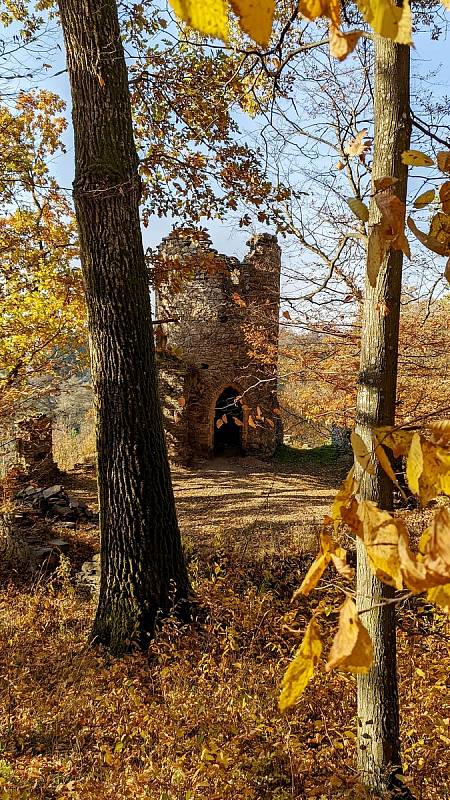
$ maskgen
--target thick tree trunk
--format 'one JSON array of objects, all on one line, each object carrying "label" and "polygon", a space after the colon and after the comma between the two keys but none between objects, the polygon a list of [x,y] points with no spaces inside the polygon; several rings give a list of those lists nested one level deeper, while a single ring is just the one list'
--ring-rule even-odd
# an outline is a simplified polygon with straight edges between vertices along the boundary
[{"label": "thick tree trunk", "polygon": [[[362,618],[374,642],[374,664],[368,675],[358,676],[358,764],[362,780],[373,795],[380,796],[399,788],[398,777],[401,773],[399,729],[399,712],[396,665],[396,634],[395,605],[387,603],[393,596],[393,590],[375,578],[369,566],[363,545],[358,541],[357,597],[359,609],[370,609]],[[394,249],[385,259],[380,269],[375,289],[366,280],[361,361],[357,406],[357,430],[371,450],[371,431],[374,426],[394,423],[395,417],[399,324],[403,253]],[[373,178],[396,177],[395,193],[405,202],[407,186],[407,168],[401,163],[401,152],[409,148],[410,130],[409,104],[410,60],[409,48],[375,36],[375,129]],[[383,471],[379,468],[373,478],[365,472],[361,477],[360,493],[363,499],[374,500],[381,508],[389,510],[393,508],[393,486]],[[378,222],[379,214],[372,200],[370,224]]]},{"label": "thick tree trunk", "polygon": [[188,581],[180,540],[158,396],[148,280],[139,221],[140,184],[137,155],[133,137],[128,81],[115,0],[60,0],[59,5],[66,47],[68,72],[71,80],[75,142],[75,171],[74,194],[90,328],[93,380],[96,402],[102,570],[99,603],[92,633],[93,639],[109,646],[113,652],[120,652],[134,642],[144,645],[153,634],[158,615],[167,613],[177,601],[181,604],[188,594]]}]

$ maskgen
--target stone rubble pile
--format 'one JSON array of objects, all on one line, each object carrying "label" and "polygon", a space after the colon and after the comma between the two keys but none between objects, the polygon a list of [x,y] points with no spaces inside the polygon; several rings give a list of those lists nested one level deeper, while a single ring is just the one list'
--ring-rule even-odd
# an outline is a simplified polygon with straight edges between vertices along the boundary
[{"label": "stone rubble pile", "polygon": [[64,523],[72,523],[64,526],[74,528],[77,521],[94,521],[95,516],[86,505],[73,496],[66,493],[62,485],[56,484],[46,488],[28,485],[15,494],[14,499],[16,508],[15,519],[19,521],[28,515],[40,516],[46,519],[59,519]]}]

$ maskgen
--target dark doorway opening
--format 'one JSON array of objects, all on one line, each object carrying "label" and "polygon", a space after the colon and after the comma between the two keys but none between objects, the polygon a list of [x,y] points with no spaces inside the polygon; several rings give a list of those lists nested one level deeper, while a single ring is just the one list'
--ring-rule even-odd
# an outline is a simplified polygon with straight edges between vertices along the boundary
[{"label": "dark doorway opening", "polygon": [[239,395],[237,391],[231,387],[227,387],[221,394],[216,402],[214,422],[214,455],[237,456],[242,454],[242,434],[243,420],[242,405],[235,400]]}]

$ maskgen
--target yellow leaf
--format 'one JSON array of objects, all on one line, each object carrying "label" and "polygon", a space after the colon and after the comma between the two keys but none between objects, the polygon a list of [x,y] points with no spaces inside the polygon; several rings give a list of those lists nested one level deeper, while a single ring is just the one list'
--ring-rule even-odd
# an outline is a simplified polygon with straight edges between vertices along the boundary
[{"label": "yellow leaf", "polygon": [[409,449],[414,431],[405,429],[397,428],[390,426],[383,426],[375,428],[375,430],[379,443],[392,450],[395,458],[405,455]]},{"label": "yellow leaf", "polygon": [[[339,61],[343,61],[349,54],[353,52],[363,32],[360,30],[355,30],[347,32],[344,32],[332,23],[330,23],[329,31],[330,51],[331,55]],[[337,169],[341,169],[345,166],[342,162],[340,162],[334,167]]]},{"label": "yellow leaf", "polygon": [[426,191],[419,195],[414,202],[414,208],[423,208],[430,204],[434,200],[435,196],[435,189],[430,190]]},{"label": "yellow leaf", "polygon": [[423,471],[424,463],[420,436],[416,431],[412,438],[410,448],[408,453],[406,471],[406,476],[409,487],[414,494],[419,495],[419,479]]},{"label": "yellow leaf", "polygon": [[347,597],[340,610],[339,625],[338,630],[334,638],[326,667],[327,671],[335,669],[356,674],[365,674],[370,670],[373,660],[373,648],[371,639],[367,630],[360,620],[355,603],[351,598]]},{"label": "yellow leaf", "polygon": [[109,749],[105,749],[104,754],[104,759],[105,763],[109,766],[112,766],[114,763],[114,757],[112,753]]},{"label": "yellow leaf", "polygon": [[368,474],[373,475],[375,474],[375,469],[373,463],[372,464],[371,452],[361,437],[353,430],[350,437],[352,447],[356,460],[360,465]]},{"label": "yellow leaf", "polygon": [[340,0],[299,0],[299,11],[303,16],[312,21],[322,16],[328,17],[335,26],[339,27],[341,15],[340,6]]},{"label": "yellow leaf", "polygon": [[279,707],[280,711],[284,711],[296,703],[305,689],[312,677],[322,651],[322,642],[320,636],[320,632],[316,621],[313,617],[306,630],[303,640],[285,674],[282,681],[282,689],[279,700]]},{"label": "yellow leaf", "polygon": [[373,439],[374,437],[375,454],[381,466],[384,471],[400,492],[406,501],[406,496],[403,490],[400,486],[397,480],[396,476],[389,459],[384,449],[379,442],[375,434],[374,433]]},{"label": "yellow leaf", "polygon": [[416,150],[407,150],[402,153],[401,156],[402,163],[406,165],[427,167],[434,165],[434,161],[428,156],[424,153],[420,151]]},{"label": "yellow leaf", "polygon": [[249,427],[256,429],[257,427],[255,422],[252,416],[250,414],[248,417],[248,423]]},{"label": "yellow leaf", "polygon": [[216,426],[218,429],[222,427],[223,425],[224,424],[222,419],[218,419],[216,422]]},{"label": "yellow leaf", "polygon": [[390,0],[356,0],[357,5],[365,19],[377,33],[400,44],[412,44],[411,31],[412,27],[411,14],[408,0],[404,0],[403,7],[398,7]]},{"label": "yellow leaf", "polygon": [[330,560],[330,556],[327,554],[320,554],[314,561],[304,578],[299,588],[295,592],[292,598],[293,601],[300,596],[306,596],[315,588],[327,566]]},{"label": "yellow leaf", "polygon": [[450,613],[450,583],[441,586],[435,587],[431,589],[427,592],[427,600],[441,607],[446,613]]},{"label": "yellow leaf", "polygon": [[441,492],[448,493],[450,486],[450,454],[449,450],[438,446],[426,440],[422,440],[423,466],[423,470],[419,480],[419,495],[421,503],[425,506]]},{"label": "yellow leaf", "polygon": [[346,201],[352,211],[356,217],[364,222],[367,222],[369,218],[369,212],[368,208],[360,199],[356,198],[347,198]]},{"label": "yellow leaf", "polygon": [[410,551],[408,541],[402,537],[399,542],[399,553],[402,572],[405,584],[414,592],[419,592],[439,586],[444,586],[450,582],[450,509],[441,506],[436,512],[431,524],[422,536],[419,547],[423,551],[418,557]]},{"label": "yellow leaf", "polygon": [[446,266],[444,272],[444,276],[448,282],[449,284],[450,282],[450,256],[446,263]]},{"label": "yellow leaf", "polygon": [[437,154],[437,165],[439,169],[443,172],[448,173],[450,172],[450,151],[442,151]]},{"label": "yellow leaf", "polygon": [[431,436],[431,439],[434,444],[450,448],[450,422],[449,418],[444,420],[438,420],[428,423],[427,427]]},{"label": "yellow leaf", "polygon": [[341,485],[334,499],[331,509],[331,516],[334,522],[335,531],[337,531],[340,522],[342,518],[341,513],[343,507],[347,506],[356,490],[358,485],[354,475],[354,467],[352,467],[343,483]]},{"label": "yellow leaf", "polygon": [[170,0],[170,4],[179,18],[201,33],[207,35],[227,41],[228,35],[228,7],[225,0]]},{"label": "yellow leaf", "polygon": [[400,590],[403,586],[398,545],[399,541],[399,531],[406,533],[405,525],[402,520],[393,518],[388,512],[380,509],[371,501],[361,501],[358,506],[358,515],[363,525],[363,538],[369,562],[374,573],[379,579]]},{"label": "yellow leaf", "polygon": [[275,4],[275,0],[258,0],[257,6],[250,0],[230,0],[231,6],[233,10],[239,19],[241,29],[251,37],[252,39],[263,47],[267,46],[271,35]]},{"label": "yellow leaf", "polygon": [[345,549],[340,547],[336,547],[334,551],[330,554],[332,562],[336,570],[344,579],[348,580],[352,580],[354,576],[354,569],[346,562],[347,554]]}]

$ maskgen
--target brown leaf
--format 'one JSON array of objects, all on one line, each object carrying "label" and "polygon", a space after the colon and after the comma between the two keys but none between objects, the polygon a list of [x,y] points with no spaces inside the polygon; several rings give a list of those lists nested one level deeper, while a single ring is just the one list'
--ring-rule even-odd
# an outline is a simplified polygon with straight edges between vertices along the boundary
[{"label": "brown leaf", "polygon": [[385,177],[373,180],[375,192],[380,192],[395,185],[398,181],[398,178],[392,177]]},{"label": "brown leaf", "polygon": [[[366,151],[367,147],[363,140],[367,137],[367,129],[363,129],[355,135],[355,138],[350,140],[349,144],[344,147],[344,152],[351,157],[359,155]],[[336,32],[344,36],[340,30]],[[361,35],[360,32],[358,38]],[[331,31],[332,26],[330,26]],[[330,46],[331,48],[331,41]]]},{"label": "brown leaf", "polygon": [[341,608],[340,613],[338,630],[334,638],[326,666],[327,671],[335,669],[356,674],[365,674],[370,670],[373,660],[373,646],[368,632],[359,617],[355,602],[348,596]]},{"label": "brown leaf", "polygon": [[442,151],[437,154],[437,163],[438,167],[442,172],[446,173],[450,173],[450,151]]},{"label": "brown leaf", "polygon": [[310,622],[306,630],[304,638],[285,674],[282,681],[282,689],[279,701],[279,707],[280,711],[284,711],[296,703],[314,674],[314,670],[319,660],[322,650],[322,643],[319,628],[314,617]]},{"label": "brown leaf", "polygon": [[439,241],[429,233],[427,234],[419,229],[412,218],[408,216],[407,221],[407,225],[416,238],[429,250],[443,256],[450,255],[450,249],[445,247],[443,243]]},{"label": "brown leaf", "polygon": [[450,181],[445,181],[441,186],[439,190],[439,195],[442,206],[443,212],[448,215],[450,214]]}]

